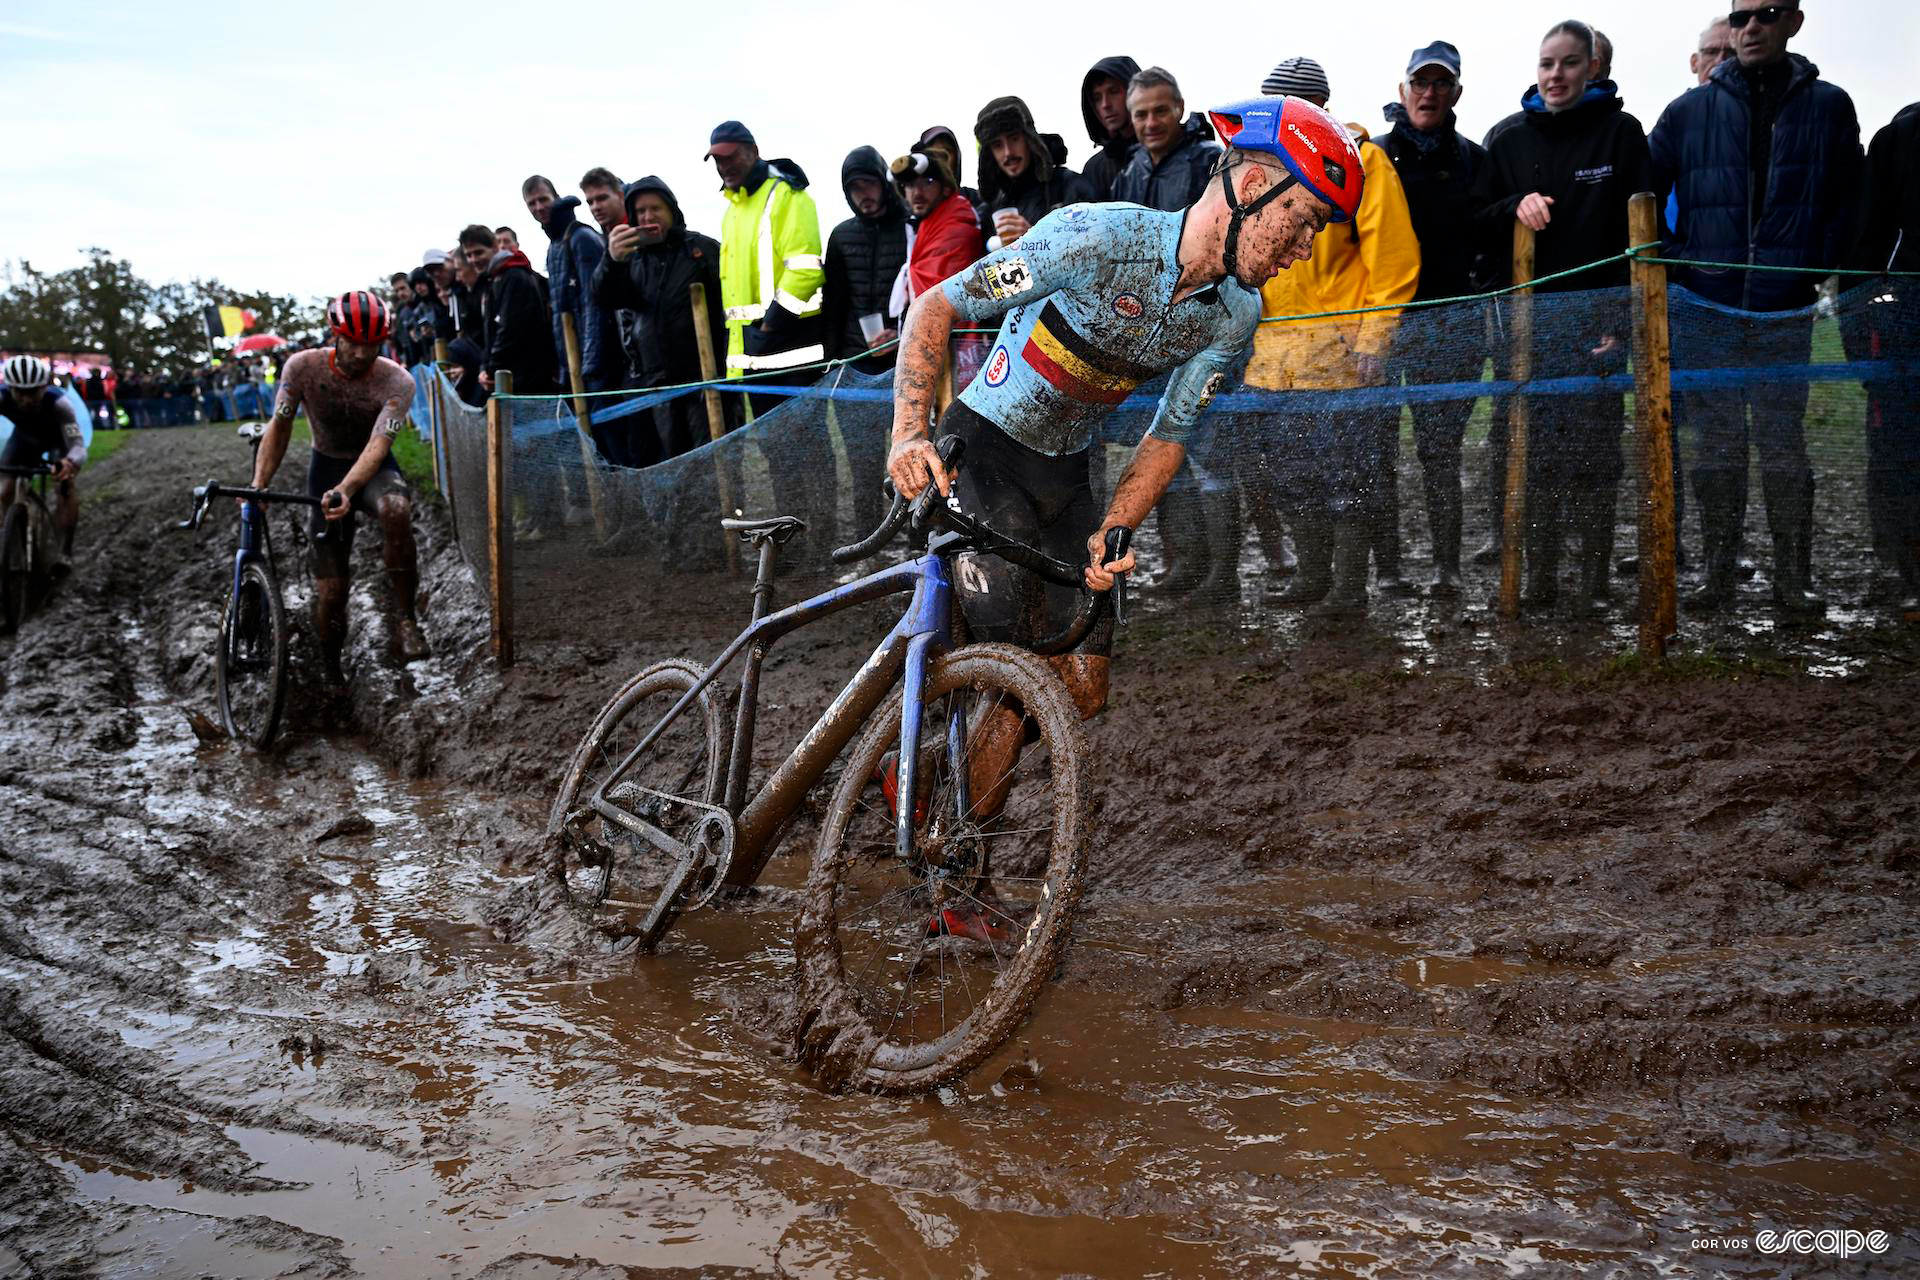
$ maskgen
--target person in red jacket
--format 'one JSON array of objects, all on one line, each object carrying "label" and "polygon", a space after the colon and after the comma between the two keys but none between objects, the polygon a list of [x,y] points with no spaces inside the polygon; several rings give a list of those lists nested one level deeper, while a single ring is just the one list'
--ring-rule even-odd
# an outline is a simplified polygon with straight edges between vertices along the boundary
[{"label": "person in red jacket", "polygon": [[[891,313],[904,315],[913,300],[974,263],[981,255],[982,240],[978,214],[961,190],[944,150],[918,146],[893,161],[890,169],[909,211],[909,254],[893,292]],[[970,381],[984,355],[985,345],[982,335],[963,335],[953,343],[953,385],[956,393]]]}]

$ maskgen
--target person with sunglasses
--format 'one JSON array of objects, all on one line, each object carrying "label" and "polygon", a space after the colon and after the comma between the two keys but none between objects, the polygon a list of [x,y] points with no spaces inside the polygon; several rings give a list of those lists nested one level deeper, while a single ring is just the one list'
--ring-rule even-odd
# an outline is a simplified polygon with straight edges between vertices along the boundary
[{"label": "person with sunglasses", "polygon": [[[1649,138],[1655,191],[1678,198],[1666,256],[1702,264],[1674,271],[1674,282],[1720,307],[1760,314],[1744,316],[1687,307],[1674,316],[1675,364],[1681,369],[1796,368],[1810,363],[1817,274],[1744,269],[1748,266],[1828,269],[1840,266],[1851,246],[1863,161],[1855,106],[1844,90],[1821,79],[1816,65],[1787,49],[1806,21],[1798,4],[1735,0],[1727,18],[1735,56],[1666,108]],[[1694,610],[1719,610],[1734,600],[1746,504],[1749,448],[1758,449],[1773,554],[1773,602],[1787,615],[1818,615],[1825,607],[1811,589],[1811,545],[1815,483],[1803,432],[1808,383],[1749,386],[1734,373],[1724,386],[1684,392],[1677,397],[1677,417],[1694,442],[1692,477],[1702,539],[1704,578],[1685,603]]]}]

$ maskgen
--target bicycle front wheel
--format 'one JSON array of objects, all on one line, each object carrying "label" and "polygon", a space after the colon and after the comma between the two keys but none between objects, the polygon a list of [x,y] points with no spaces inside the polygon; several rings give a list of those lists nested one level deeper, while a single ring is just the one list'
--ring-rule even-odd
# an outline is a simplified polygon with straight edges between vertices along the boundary
[{"label": "bicycle front wheel", "polygon": [[271,570],[262,561],[250,560],[242,566],[237,588],[228,599],[216,659],[216,679],[221,716],[228,733],[258,750],[269,746],[278,732],[285,703],[288,656],[288,632],[280,590]]},{"label": "bicycle front wheel", "polygon": [[[934,661],[923,697],[919,779],[910,798],[893,787],[903,694],[896,694],[857,740],[831,801],[813,862],[795,943],[802,1057],[827,1081],[891,1093],[930,1089],[974,1069],[1018,1028],[1053,971],[1067,940],[1085,866],[1090,787],[1085,732],[1065,686],[1043,661],[1010,645],[978,643]],[[896,849],[894,805],[914,807],[914,840],[905,858]]]},{"label": "bicycle front wheel", "polygon": [[548,831],[556,871],[573,900],[609,912],[600,927],[613,937],[634,937],[644,950],[656,944],[689,899],[712,888],[719,868],[699,859],[689,866],[619,819],[623,818],[660,839],[695,848],[721,803],[731,719],[725,699],[710,685],[682,715],[667,725],[632,768],[607,789],[606,802],[616,817],[594,808],[593,797],[624,760],[698,681],[702,671],[687,661],[669,660],[642,670],[606,703],[574,753],[550,812]]},{"label": "bicycle front wheel", "polygon": [[0,625],[8,632],[15,631],[24,621],[27,609],[29,577],[28,530],[28,513],[24,502],[15,502],[6,512],[4,526],[0,528]]}]

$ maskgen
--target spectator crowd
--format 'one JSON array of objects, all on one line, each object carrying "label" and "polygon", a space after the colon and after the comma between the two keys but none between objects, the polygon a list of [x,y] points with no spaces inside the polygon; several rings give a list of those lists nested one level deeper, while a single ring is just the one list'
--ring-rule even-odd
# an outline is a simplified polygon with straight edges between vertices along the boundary
[{"label": "spectator crowd", "polygon": [[[1365,163],[1365,198],[1357,219],[1318,238],[1312,258],[1269,281],[1243,380],[1253,390],[1342,392],[1382,386],[1472,382],[1510,372],[1510,351],[1482,306],[1439,342],[1405,305],[1480,293],[1512,283],[1512,224],[1533,229],[1541,295],[1603,290],[1535,335],[1533,378],[1621,374],[1627,367],[1632,327],[1626,299],[1629,197],[1654,191],[1674,282],[1738,320],[1674,330],[1678,366],[1805,366],[1823,274],[1920,269],[1920,103],[1903,111],[1863,149],[1852,100],[1791,46],[1808,18],[1795,1],[1732,0],[1684,54],[1693,83],[1658,114],[1650,131],[1624,107],[1611,74],[1616,50],[1602,31],[1570,19],[1548,30],[1521,106],[1476,142],[1456,129],[1467,60],[1444,39],[1414,49],[1378,133],[1350,124]],[[1202,113],[1189,111],[1174,73],[1117,55],[1094,61],[1081,82],[1082,125],[1093,150],[1077,168],[1063,135],[1044,131],[1020,96],[992,97],[973,120],[971,149],[951,127],[930,125],[903,148],[856,147],[839,164],[846,215],[823,234],[813,181],[796,160],[769,155],[748,123],[728,119],[710,130],[706,152],[726,201],[715,235],[690,227],[675,193],[659,178],[590,168],[567,195],[540,173],[520,183],[529,234],[475,223],[392,279],[396,359],[431,361],[440,342],[460,397],[479,405],[506,371],[516,393],[638,391],[702,380],[701,329],[726,378],[768,374],[781,387],[808,383],[829,360],[884,375],[912,299],[1072,202],[1121,201],[1179,211],[1201,195],[1222,152]],[[1216,414],[1158,513],[1171,590],[1236,595],[1250,525],[1285,604],[1334,614],[1364,611],[1371,595],[1411,596],[1397,488],[1402,406]],[[1804,435],[1808,383],[1729,384],[1679,394],[1675,417],[1694,445],[1687,476],[1698,525],[1690,608],[1720,609],[1752,566],[1741,558],[1750,457],[1757,456],[1772,556],[1773,602],[1790,614],[1818,613],[1809,558],[1816,479]],[[1565,554],[1579,612],[1603,608],[1609,596],[1627,414],[1618,392],[1530,396],[1525,603],[1540,609],[1560,599]],[[1920,605],[1920,394],[1898,377],[1869,383],[1868,490],[1881,597]],[[1431,595],[1459,594],[1464,533],[1463,436],[1476,399],[1411,402],[1412,434],[1432,549]],[[694,448],[710,434],[701,397],[689,395],[595,426],[594,443],[613,466],[646,467]],[[1918,287],[1893,282],[1885,306],[1861,308],[1842,325],[1853,358],[1911,357]],[[1361,90],[1339,93],[1307,53],[1283,60],[1259,88],[1342,111]],[[1483,564],[1500,557],[1508,412],[1497,404],[1489,442]],[[820,501],[804,459],[773,459],[777,500],[798,510]],[[780,392],[724,395],[729,428],[771,409]],[[854,474],[879,479],[887,442],[847,442]],[[986,342],[975,335],[954,349],[956,387],[980,365]]]}]

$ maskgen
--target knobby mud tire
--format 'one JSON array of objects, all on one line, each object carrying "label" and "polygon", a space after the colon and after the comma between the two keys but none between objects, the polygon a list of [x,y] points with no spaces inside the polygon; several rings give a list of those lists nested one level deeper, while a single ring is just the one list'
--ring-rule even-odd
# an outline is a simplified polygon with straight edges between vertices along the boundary
[{"label": "knobby mud tire", "polygon": [[0,528],[0,628],[10,634],[23,624],[27,612],[30,568],[28,542],[28,512],[25,503],[15,501],[6,512],[4,526]]},{"label": "knobby mud tire", "polygon": [[[567,815],[584,802],[594,786],[683,694],[695,685],[704,669],[689,661],[673,658],[642,669],[608,700],[573,753],[552,806],[546,831],[551,871],[577,902],[575,876],[588,869],[579,864],[564,829]],[[732,712],[716,687],[710,686],[685,716],[698,717],[704,741],[704,761],[687,798],[709,805],[721,805],[727,758],[731,742]],[[644,723],[628,723],[651,704],[652,709]],[[637,930],[609,928],[608,932],[628,936]],[[660,933],[670,927],[676,910],[662,922]],[[623,843],[634,839],[622,834]]]},{"label": "knobby mud tire", "polygon": [[[261,751],[270,746],[279,731],[287,697],[289,630],[279,585],[268,566],[258,561],[250,561],[242,567],[239,589],[230,595],[224,610],[215,665],[217,698],[224,727],[231,737]],[[254,715],[235,708],[235,674],[230,667],[234,641],[233,630],[238,625],[242,599],[250,594],[264,604],[268,665],[265,671],[265,703]]]},{"label": "knobby mud tire", "polygon": [[846,972],[837,903],[847,829],[884,754],[898,744],[904,692],[897,691],[869,721],[852,748],[830,803],[812,863],[795,937],[797,1045],[801,1057],[827,1086],[886,1093],[923,1093],[967,1074],[994,1053],[1022,1024],[1056,968],[1070,937],[1072,917],[1082,888],[1090,832],[1091,754],[1078,712],[1060,679],[1042,659],[1011,645],[984,642],[956,650],[932,662],[924,698],[928,707],[955,689],[1002,690],[1016,696],[1046,747],[1057,793],[1045,865],[1045,892],[1012,962],[995,978],[992,992],[932,1048],[934,1060],[914,1065],[891,1065],[886,1059],[906,1056],[887,1036],[890,1029],[865,1013]]}]

